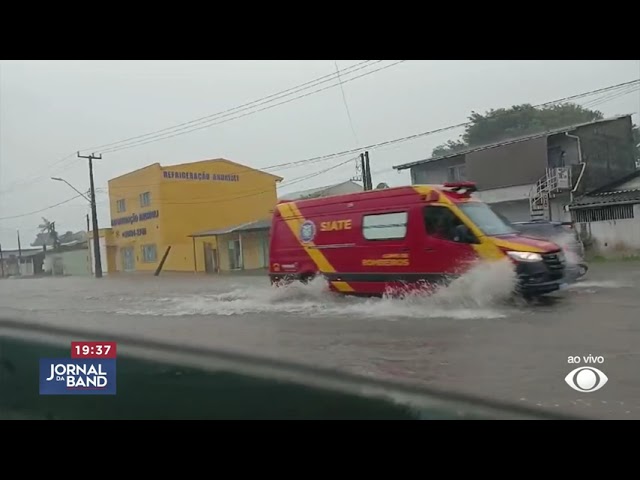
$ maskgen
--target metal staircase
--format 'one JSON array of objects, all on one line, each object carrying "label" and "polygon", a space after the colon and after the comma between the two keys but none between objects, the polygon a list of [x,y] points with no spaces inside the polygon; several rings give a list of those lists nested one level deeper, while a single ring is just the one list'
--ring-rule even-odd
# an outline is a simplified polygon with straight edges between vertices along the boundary
[{"label": "metal staircase", "polygon": [[540,178],[531,190],[529,195],[530,207],[530,215],[531,219],[539,219],[550,220],[550,201],[559,190],[559,169],[553,168],[547,168],[544,176]]}]

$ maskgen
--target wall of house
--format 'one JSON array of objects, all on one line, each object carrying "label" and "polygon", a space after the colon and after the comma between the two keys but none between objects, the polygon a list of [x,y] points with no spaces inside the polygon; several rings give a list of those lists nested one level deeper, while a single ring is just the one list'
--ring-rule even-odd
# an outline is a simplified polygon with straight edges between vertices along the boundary
[{"label": "wall of house", "polygon": [[87,276],[91,274],[91,268],[89,260],[89,249],[79,249],[64,252],[62,253],[63,269],[65,275],[70,275]]},{"label": "wall of house", "polygon": [[[491,206],[496,212],[504,216],[509,220],[513,222],[531,221],[530,208],[530,204],[528,198],[522,200],[492,203]],[[565,211],[565,205],[568,204],[568,195],[559,196],[551,200],[550,204],[551,216],[551,221],[569,221],[571,217],[569,213]]]},{"label": "wall of house", "polygon": [[[461,165],[465,165],[465,157],[462,155],[427,163],[414,166],[410,169],[411,173],[412,184],[441,184],[449,181],[449,168]],[[467,178],[468,180],[472,180],[471,178]]]},{"label": "wall of house", "polygon": [[20,274],[20,275],[25,276],[33,276],[35,272],[34,271],[34,266],[33,259],[29,258],[23,260],[23,262],[19,264]]},{"label": "wall of house", "polygon": [[577,138],[567,136],[567,135],[563,133],[561,134],[553,135],[547,138],[549,168],[563,167],[565,166],[576,165],[580,163],[579,147]]},{"label": "wall of house", "polygon": [[[167,246],[171,244],[171,251],[163,268],[167,271],[193,271],[194,262],[193,241],[187,236],[200,231],[226,228],[270,217],[277,202],[276,185],[278,177],[226,160],[219,159],[162,167],[162,185],[158,208],[161,216],[162,245],[158,245],[158,262]],[[195,252],[198,271],[205,271],[204,258],[204,243],[208,239],[197,239]],[[180,174],[189,174],[189,178],[180,178]],[[207,175],[209,180],[197,178]],[[221,261],[221,268],[229,264]],[[221,255],[226,248],[220,248]]]},{"label": "wall of house", "polygon": [[584,193],[602,187],[632,173],[636,170],[635,159],[635,151],[633,139],[631,117],[625,117],[620,119],[579,127],[575,132],[580,138],[583,161],[587,164],[582,181],[580,183],[578,193]]},{"label": "wall of house", "polygon": [[[104,236],[99,237],[100,251],[100,256],[102,271],[104,275],[110,272],[109,266],[114,263],[114,259],[112,258],[110,263],[107,250],[107,242]],[[90,263],[91,270],[91,274],[95,274],[94,250],[93,247],[93,239],[90,237],[88,244],[89,246],[89,252],[88,252]]]},{"label": "wall of house", "polygon": [[242,254],[242,262],[243,270],[254,270],[268,267],[268,242],[269,234],[267,229],[263,231],[255,232],[236,233],[218,236],[220,266],[220,270],[224,272],[230,270],[229,249],[229,242],[238,239],[241,234]]},{"label": "wall of house", "polygon": [[542,137],[474,152],[466,154],[466,171],[468,179],[475,182],[479,190],[483,190],[520,185],[534,184],[546,173],[547,163],[547,137]]},{"label": "wall of house", "polygon": [[621,185],[615,188],[617,190],[637,189],[640,188],[640,176],[628,181]]},{"label": "wall of house", "polygon": [[550,219],[553,221],[570,221],[571,217],[570,213],[564,207],[570,203],[570,193],[563,193],[561,194],[557,194],[550,202]]},{"label": "wall of house", "polygon": [[[44,271],[49,274],[60,275],[91,275],[92,270],[90,264],[90,259],[89,248],[52,253],[47,253],[44,263]],[[56,265],[59,270],[55,270]]]},{"label": "wall of house", "polygon": [[615,220],[595,221],[584,223],[579,225],[579,230],[582,237],[593,252],[607,257],[618,256],[628,254],[640,254],[640,203],[633,206],[633,218],[628,218]]},{"label": "wall of house", "polygon": [[505,202],[519,201],[524,200],[529,201],[530,192],[534,186],[533,184],[494,189],[476,192],[472,194],[473,198],[476,198],[486,203],[491,204]]}]

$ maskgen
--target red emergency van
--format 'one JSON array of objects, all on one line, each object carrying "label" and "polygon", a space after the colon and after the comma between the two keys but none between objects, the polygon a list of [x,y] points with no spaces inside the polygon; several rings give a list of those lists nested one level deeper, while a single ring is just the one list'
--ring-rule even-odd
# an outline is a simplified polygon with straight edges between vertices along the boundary
[{"label": "red emergency van", "polygon": [[294,280],[307,281],[318,274],[324,276],[334,291],[349,294],[380,295],[397,288],[440,284],[463,273],[478,261],[511,258],[518,277],[517,290],[526,295],[546,294],[558,290],[563,282],[565,264],[563,250],[554,243],[521,235],[486,204],[473,198],[475,184],[467,182],[439,185],[417,185],[360,192],[321,198],[279,202],[274,212],[270,237],[270,277],[273,285]]}]

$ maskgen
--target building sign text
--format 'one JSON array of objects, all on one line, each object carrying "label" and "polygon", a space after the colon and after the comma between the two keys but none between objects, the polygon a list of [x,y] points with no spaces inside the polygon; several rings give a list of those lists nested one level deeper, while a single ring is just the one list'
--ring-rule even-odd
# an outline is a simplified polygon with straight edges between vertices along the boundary
[{"label": "building sign text", "polygon": [[159,216],[159,210],[150,210],[152,211],[143,212],[139,214],[133,214],[129,216],[121,217],[111,220],[111,226],[114,227],[120,225],[124,225],[136,223],[139,221],[144,221],[160,217]]},{"label": "building sign text", "polygon": [[143,236],[147,234],[147,229],[145,228],[138,228],[138,229],[123,231],[122,233],[122,237],[129,238],[127,237]]},{"label": "building sign text", "polygon": [[191,172],[169,171],[165,170],[163,173],[163,178],[185,180],[210,181],[239,182],[239,175],[235,174],[222,174],[199,172]]}]

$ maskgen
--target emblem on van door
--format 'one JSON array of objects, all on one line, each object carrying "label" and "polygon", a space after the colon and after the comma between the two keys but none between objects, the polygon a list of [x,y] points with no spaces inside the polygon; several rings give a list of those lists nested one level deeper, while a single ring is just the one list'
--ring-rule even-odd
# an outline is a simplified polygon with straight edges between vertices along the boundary
[{"label": "emblem on van door", "polygon": [[313,221],[307,220],[301,225],[299,234],[300,240],[305,243],[311,242],[314,238],[316,233],[316,227]]}]

